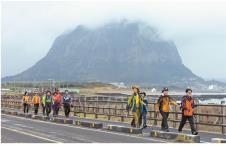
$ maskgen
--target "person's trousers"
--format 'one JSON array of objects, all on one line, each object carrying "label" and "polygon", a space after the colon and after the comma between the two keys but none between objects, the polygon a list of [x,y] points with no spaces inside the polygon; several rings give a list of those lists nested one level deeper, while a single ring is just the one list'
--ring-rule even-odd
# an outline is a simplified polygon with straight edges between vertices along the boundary
[{"label": "person's trousers", "polygon": [[147,113],[145,111],[143,114],[142,112],[143,125],[144,127],[147,123],[146,117]]},{"label": "person's trousers", "polygon": [[43,116],[45,114],[46,106],[45,108],[44,104],[42,104],[42,110]]},{"label": "person's trousers", "polygon": [[169,127],[168,126],[168,122],[167,122],[169,114],[169,112],[166,112],[160,111],[160,113],[162,116],[162,122],[161,127],[162,129],[166,129],[166,131]]},{"label": "person's trousers", "polygon": [[135,123],[136,128],[139,128],[139,123],[140,115],[140,111],[138,107],[136,110],[136,112],[132,112]]},{"label": "person's trousers", "polygon": [[24,108],[24,113],[28,113],[29,109],[29,104],[25,103],[23,104]]},{"label": "person's trousers", "polygon": [[39,104],[34,104],[34,114],[37,115],[39,107]]},{"label": "person's trousers", "polygon": [[68,117],[69,117],[70,111],[70,104],[68,103],[64,103],[64,108],[65,116]]},{"label": "person's trousers", "polygon": [[46,113],[48,117],[51,112],[51,104],[46,104]]},{"label": "person's trousers", "polygon": [[193,117],[194,116],[184,116],[182,113],[182,118],[180,123],[178,131],[182,131],[183,128],[186,123],[187,119],[188,120],[190,125],[191,131],[192,133],[196,131],[194,122]]},{"label": "person's trousers", "polygon": [[58,115],[59,111],[59,108],[60,104],[58,103],[54,103],[53,106],[53,114],[54,116]]}]

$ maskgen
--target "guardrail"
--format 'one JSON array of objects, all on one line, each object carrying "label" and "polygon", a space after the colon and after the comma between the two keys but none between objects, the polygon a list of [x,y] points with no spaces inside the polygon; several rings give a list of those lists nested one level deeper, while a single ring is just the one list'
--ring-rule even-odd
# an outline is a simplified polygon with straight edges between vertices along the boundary
[{"label": "guardrail", "polygon": [[[94,118],[99,119],[101,115],[108,120],[114,119],[120,122],[128,122],[132,119],[132,115],[131,111],[126,111],[127,98],[118,98],[108,97],[95,96],[91,97],[74,97],[73,102],[73,107],[72,112],[73,110],[74,115],[84,115],[82,116],[87,117],[90,115],[94,116]],[[196,107],[194,113],[196,128],[199,130],[210,132],[213,132],[225,134],[226,124],[226,104],[197,104],[197,109]],[[159,112],[155,109],[156,103],[154,102],[149,102],[149,109],[147,117],[148,124],[152,125],[159,126],[161,122],[161,117]],[[181,117],[181,112],[178,106],[172,106],[169,117],[168,121],[169,121],[169,127],[178,128]],[[21,100],[15,99],[6,99],[2,98],[1,103],[2,107],[6,107],[20,109],[22,108]],[[185,128],[189,130],[189,126],[187,123]],[[214,126],[214,129],[211,127]]]}]

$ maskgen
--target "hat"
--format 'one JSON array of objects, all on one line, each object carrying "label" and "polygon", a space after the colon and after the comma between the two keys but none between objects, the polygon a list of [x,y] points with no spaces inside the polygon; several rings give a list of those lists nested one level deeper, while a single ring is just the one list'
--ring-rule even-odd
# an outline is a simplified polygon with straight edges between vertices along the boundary
[{"label": "hat", "polygon": [[166,86],[164,89],[163,87],[162,94],[164,91],[168,91],[168,88]]},{"label": "hat", "polygon": [[135,85],[134,85],[130,88],[134,89],[135,87],[138,91],[139,93],[140,91],[140,90],[139,86]]}]

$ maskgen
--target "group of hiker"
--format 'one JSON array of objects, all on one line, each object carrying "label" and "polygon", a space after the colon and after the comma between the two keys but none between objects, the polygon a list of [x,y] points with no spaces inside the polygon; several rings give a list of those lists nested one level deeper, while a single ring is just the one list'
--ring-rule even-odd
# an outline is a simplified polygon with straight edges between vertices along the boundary
[{"label": "group of hiker", "polygon": [[29,112],[29,108],[32,104],[34,107],[34,115],[37,115],[40,105],[42,106],[42,114],[48,116],[48,118],[52,110],[53,112],[53,117],[57,117],[59,114],[59,110],[62,106],[65,114],[65,117],[68,118],[70,113],[71,101],[72,103],[71,97],[68,92],[68,90],[65,90],[63,97],[58,89],[52,95],[51,91],[44,92],[42,97],[40,97],[37,93],[31,98],[26,91],[22,99],[24,109],[24,113],[28,113]]},{"label": "group of hiker", "polygon": [[[63,97],[58,89],[53,94],[51,94],[51,91],[44,92],[43,96],[41,98],[36,92],[31,101],[27,91],[24,95],[22,99],[24,108],[24,113],[28,113],[30,104],[33,104],[34,108],[34,114],[37,115],[40,104],[42,107],[42,114],[49,117],[52,109],[53,111],[53,117],[57,117],[59,113],[59,110],[62,106],[64,111],[66,119],[68,118],[70,113],[70,109],[72,100],[70,94],[69,96],[68,90],[65,90]],[[147,120],[146,116],[148,112],[148,100],[145,92],[141,92],[139,86],[132,86],[133,95],[128,98],[128,103],[126,109],[132,111],[133,119],[131,123],[131,127],[140,128],[143,123],[142,128],[147,128]],[[197,136],[198,132],[196,130],[193,118],[193,110],[195,106],[194,100],[192,96],[192,89],[189,88],[185,90],[186,94],[182,98],[180,108],[182,111],[182,116],[178,131],[181,132],[187,120],[188,120],[190,125],[192,134]],[[168,88],[163,88],[162,95],[158,98],[157,103],[155,108],[159,111],[162,117],[161,130],[169,132],[168,119],[171,105],[177,106],[177,101],[170,97],[168,92]]]},{"label": "group of hiker", "polygon": [[[141,128],[146,128],[147,126],[147,122],[146,117],[148,110],[148,103],[147,99],[146,94],[145,92],[140,92],[140,88],[137,86],[132,86],[133,94],[129,97],[127,106],[127,110],[131,109],[133,117],[131,124],[132,127],[140,128],[141,124],[142,123],[143,123],[143,127]],[[182,111],[182,116],[178,131],[181,132],[187,120],[188,120],[191,128],[191,131],[193,135],[197,135],[198,133],[196,130],[193,118],[193,110],[195,106],[194,100],[192,96],[192,89],[188,88],[187,88],[185,92],[187,93],[182,98],[180,108]],[[170,105],[178,106],[177,105],[177,104],[176,100],[175,100],[169,96],[168,92],[168,88],[163,88],[162,93],[162,95],[158,98],[157,103],[155,109],[156,107],[158,112],[159,111],[162,117],[161,130],[168,132],[169,132],[168,120],[170,109]]]}]

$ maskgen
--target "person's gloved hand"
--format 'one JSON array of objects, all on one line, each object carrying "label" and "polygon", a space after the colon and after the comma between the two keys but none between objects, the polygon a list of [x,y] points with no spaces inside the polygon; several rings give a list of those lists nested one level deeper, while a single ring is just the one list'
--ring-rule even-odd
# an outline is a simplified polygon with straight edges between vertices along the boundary
[{"label": "person's gloved hand", "polygon": [[126,107],[127,112],[128,110],[129,112],[130,107],[128,104]]}]

